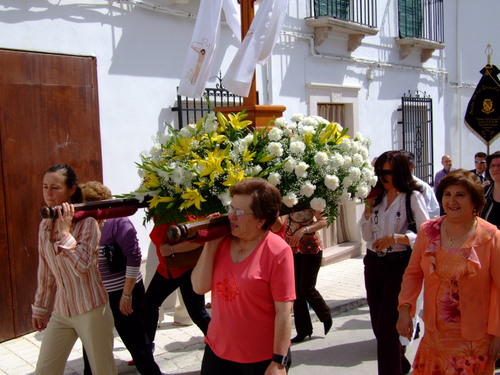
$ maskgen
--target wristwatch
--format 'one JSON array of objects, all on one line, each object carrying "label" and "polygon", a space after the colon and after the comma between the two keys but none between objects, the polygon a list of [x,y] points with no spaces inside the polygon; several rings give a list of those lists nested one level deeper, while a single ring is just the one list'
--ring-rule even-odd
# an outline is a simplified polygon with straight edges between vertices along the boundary
[{"label": "wristwatch", "polygon": [[288,363],[288,358],[285,354],[285,356],[277,354],[273,354],[272,359],[272,361],[278,363],[278,364],[284,366],[285,368]]}]

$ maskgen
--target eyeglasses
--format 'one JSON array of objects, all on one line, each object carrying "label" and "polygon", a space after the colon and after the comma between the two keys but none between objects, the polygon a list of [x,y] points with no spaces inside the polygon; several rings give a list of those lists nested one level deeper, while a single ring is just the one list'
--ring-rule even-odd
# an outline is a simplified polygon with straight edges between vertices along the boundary
[{"label": "eyeglasses", "polygon": [[484,160],[480,161],[475,161],[476,164],[486,164],[486,161]]},{"label": "eyeglasses", "polygon": [[393,175],[395,171],[387,169],[381,169],[383,170],[378,170],[376,171],[376,175],[380,176],[384,176]]},{"label": "eyeglasses", "polygon": [[230,205],[226,207],[226,209],[228,214],[233,214],[237,217],[239,217],[247,215],[253,215],[253,213],[248,213],[241,209],[234,209],[234,207]]}]

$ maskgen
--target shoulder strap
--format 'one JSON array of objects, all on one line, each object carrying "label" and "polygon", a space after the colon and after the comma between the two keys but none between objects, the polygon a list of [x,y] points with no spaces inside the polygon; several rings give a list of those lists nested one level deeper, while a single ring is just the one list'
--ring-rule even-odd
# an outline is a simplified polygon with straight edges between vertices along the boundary
[{"label": "shoulder strap", "polygon": [[410,193],[406,193],[406,208],[407,224],[407,228],[412,231],[412,232],[417,233],[416,225],[411,207],[411,198],[412,192],[408,192]]}]

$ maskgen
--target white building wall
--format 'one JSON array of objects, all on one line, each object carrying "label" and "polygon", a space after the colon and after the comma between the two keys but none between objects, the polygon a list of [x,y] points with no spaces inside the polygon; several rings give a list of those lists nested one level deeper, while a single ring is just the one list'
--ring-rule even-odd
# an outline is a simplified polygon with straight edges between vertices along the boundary
[{"label": "white building wall", "polygon": [[[317,99],[328,94],[333,101],[349,104],[352,111],[346,125],[372,139],[371,158],[389,149],[399,148],[399,107],[403,93],[417,90],[424,91],[433,98],[435,171],[440,169],[440,157],[446,153],[452,155],[456,167],[473,168],[473,154],[487,147],[463,125],[464,112],[480,76],[478,72],[486,63],[485,48],[490,42],[494,50],[492,63],[499,65],[500,46],[494,36],[500,35],[500,24],[496,20],[500,7],[499,0],[445,0],[445,50],[436,51],[426,63],[420,63],[420,51],[415,51],[403,61],[399,57],[399,49],[393,39],[398,35],[397,0],[381,0],[377,2],[377,35],[365,37],[356,51],[347,52],[347,35],[334,33],[320,46],[314,47],[312,28],[307,27],[304,20],[309,14],[309,0],[290,0],[285,26],[268,65],[257,69],[257,84],[262,104],[278,104],[287,106],[286,115],[314,112]],[[175,105],[176,91],[194,24],[198,0],[143,0],[161,6],[155,11],[136,5],[104,0],[45,0],[20,0],[0,3],[0,48],[92,56],[97,58],[104,182],[116,194],[132,191],[140,184],[135,165],[140,153],[152,145],[151,138],[164,121],[174,122],[176,115],[170,108]],[[224,74],[237,47],[237,41],[224,24],[213,76],[221,69]],[[141,247],[147,250],[150,226],[142,228],[142,212],[132,217],[140,234]],[[500,140],[491,146],[491,152],[500,149]]]}]

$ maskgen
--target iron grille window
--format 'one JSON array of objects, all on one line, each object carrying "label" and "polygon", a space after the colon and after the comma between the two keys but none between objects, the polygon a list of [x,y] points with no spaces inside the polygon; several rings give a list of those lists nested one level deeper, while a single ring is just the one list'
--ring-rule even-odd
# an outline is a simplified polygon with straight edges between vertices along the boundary
[{"label": "iron grille window", "polygon": [[330,17],[352,22],[373,28],[377,27],[376,16],[376,0],[310,0],[311,17],[317,18],[322,17]]},{"label": "iron grille window", "polygon": [[209,113],[210,107],[241,106],[243,103],[243,98],[234,94],[223,88],[221,84],[217,84],[215,88],[206,88],[204,97],[198,98],[190,98],[177,95],[177,106],[172,108],[172,111],[178,112],[178,127],[180,129],[189,124],[197,123],[202,117]]},{"label": "iron grille window", "polygon": [[409,92],[401,98],[401,103],[402,121],[398,123],[402,125],[402,135],[403,149],[412,152],[415,156],[415,165],[414,174],[421,179],[432,185],[434,176],[433,165],[433,128],[432,105],[432,99],[426,93],[416,92],[413,94]]},{"label": "iron grille window", "polygon": [[417,38],[424,39],[440,43],[444,43],[444,19],[443,0],[398,0],[399,22],[399,34],[400,38]]}]

